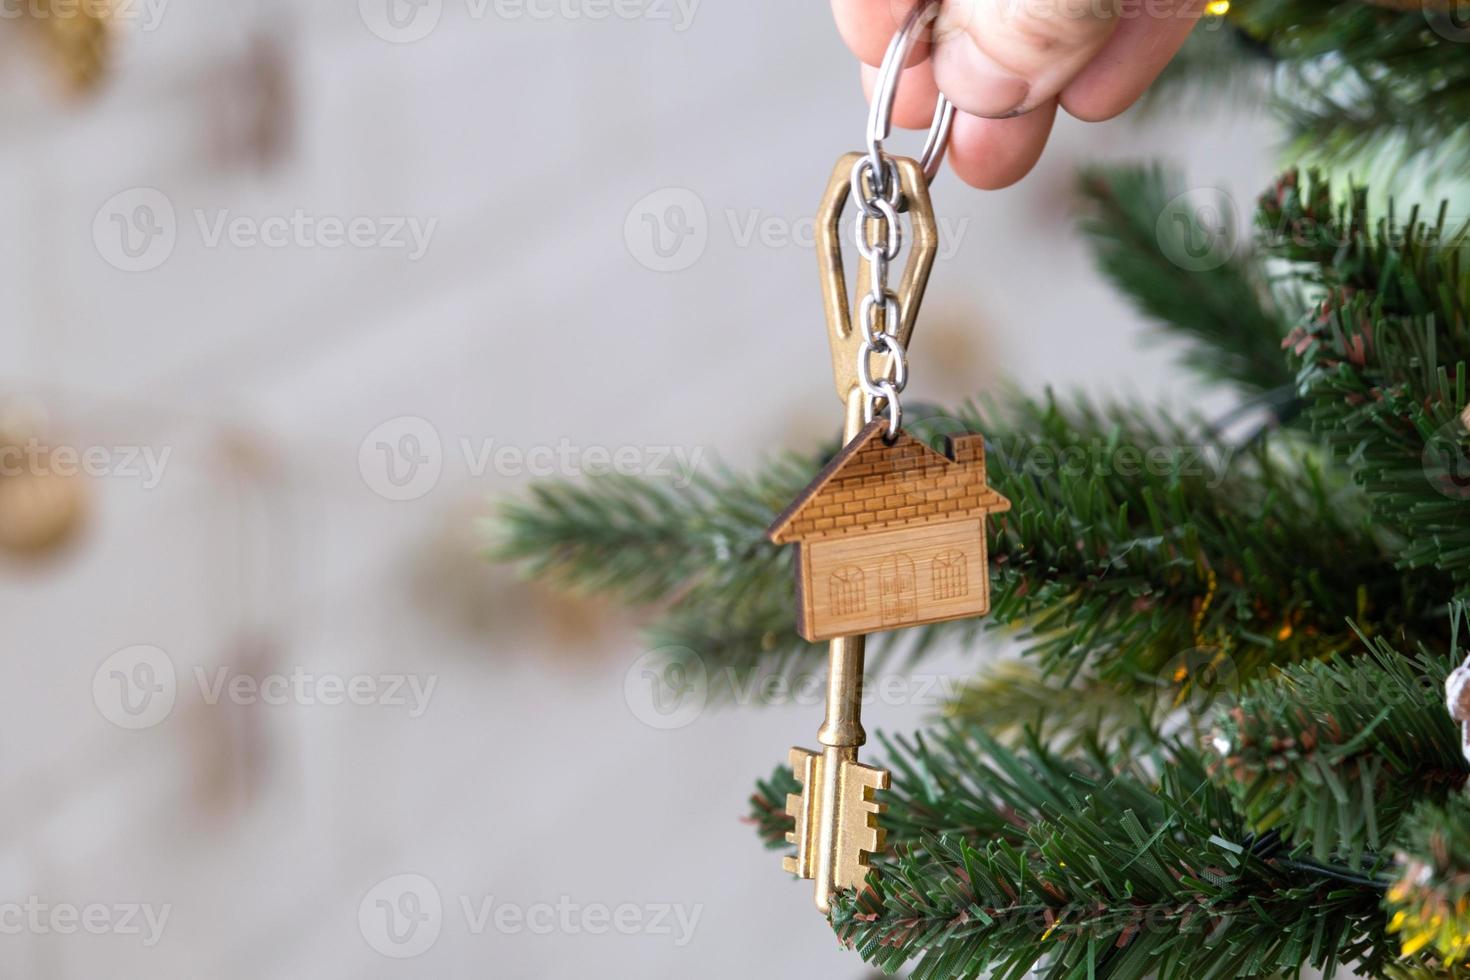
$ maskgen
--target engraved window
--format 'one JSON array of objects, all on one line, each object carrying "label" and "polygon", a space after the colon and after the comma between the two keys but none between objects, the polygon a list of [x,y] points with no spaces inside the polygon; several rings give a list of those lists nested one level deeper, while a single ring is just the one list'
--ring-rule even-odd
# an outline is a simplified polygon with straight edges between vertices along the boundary
[{"label": "engraved window", "polygon": [[966,556],[963,551],[956,549],[949,549],[933,557],[932,564],[933,593],[935,600],[944,600],[962,597],[968,593],[967,568]]},{"label": "engraved window", "polygon": [[847,565],[839,568],[831,573],[829,580],[829,604],[833,615],[842,616],[865,612],[866,606],[865,579],[862,569],[854,565]]}]

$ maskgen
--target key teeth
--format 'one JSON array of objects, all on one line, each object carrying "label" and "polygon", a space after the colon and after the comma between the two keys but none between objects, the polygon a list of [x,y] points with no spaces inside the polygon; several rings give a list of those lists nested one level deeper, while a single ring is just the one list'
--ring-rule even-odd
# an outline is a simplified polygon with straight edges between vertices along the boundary
[{"label": "key teeth", "polygon": [[788,816],[793,817],[793,829],[785,835],[786,841],[796,847],[796,854],[783,857],[782,864],[783,869],[802,878],[813,878],[815,851],[812,836],[814,829],[810,824],[811,814],[806,794],[813,792],[817,775],[816,768],[820,763],[820,757],[814,752],[793,746],[789,755],[794,777],[803,787],[802,792],[788,794],[785,810]]},{"label": "key teeth", "polygon": [[888,807],[876,799],[876,792],[889,788],[891,777],[886,770],[851,762],[843,768],[843,790],[852,813],[845,827],[844,856],[839,876],[839,883],[842,887],[860,889],[866,887],[866,878],[871,866],[871,856],[881,852],[886,844],[886,833],[879,823],[879,817]]}]

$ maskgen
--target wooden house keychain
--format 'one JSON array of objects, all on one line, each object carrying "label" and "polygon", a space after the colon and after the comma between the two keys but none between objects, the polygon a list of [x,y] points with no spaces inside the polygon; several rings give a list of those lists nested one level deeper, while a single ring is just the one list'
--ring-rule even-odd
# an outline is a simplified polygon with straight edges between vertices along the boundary
[{"label": "wooden house keychain", "polygon": [[[867,151],[847,154],[838,163],[818,214],[817,242],[837,392],[845,407],[844,447],[767,531],[773,543],[797,545],[796,582],[799,633],[811,642],[831,640],[825,720],[817,735],[822,752],[793,747],[790,761],[804,791],[789,796],[786,809],[795,819],[795,856],[784,859],[785,870],[815,881],[815,904],[825,915],[836,892],[864,887],[870,856],[884,846],[876,792],[889,787],[889,772],[857,762],[858,748],[867,740],[860,719],[866,633],[984,614],[990,605],[985,525],[987,515],[1008,510],[1009,502],[986,485],[983,436],[953,437],[945,454],[903,432],[900,396],[907,382],[906,349],[939,242],[927,186],[943,160],[954,108],[942,94],[919,162],[885,153],[898,80],[921,27],[933,22],[940,5],[935,1],[916,5],[890,43],[878,75],[868,122]],[[857,207],[855,221],[859,279],[868,283],[853,317],[843,267],[838,225],[849,196]],[[902,213],[909,214],[912,234],[909,257],[896,291],[888,285],[889,269],[902,249]]]}]

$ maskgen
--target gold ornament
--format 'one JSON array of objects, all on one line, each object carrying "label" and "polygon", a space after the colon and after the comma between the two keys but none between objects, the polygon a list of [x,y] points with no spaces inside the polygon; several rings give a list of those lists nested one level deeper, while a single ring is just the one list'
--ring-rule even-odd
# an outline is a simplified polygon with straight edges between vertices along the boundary
[{"label": "gold ornament", "polygon": [[113,0],[29,0],[23,6],[57,68],[63,83],[70,92],[80,95],[95,91],[110,67],[113,48]]},{"label": "gold ornament", "polygon": [[83,524],[87,508],[87,496],[84,481],[74,468],[54,466],[51,451],[36,437],[41,428],[35,414],[15,405],[0,405],[0,551],[16,556],[35,557],[60,547],[69,541]]},{"label": "gold ornament", "polygon": [[[80,476],[61,475],[45,468],[45,456],[35,456],[41,467],[34,469],[27,465],[0,476],[0,550],[18,555],[35,556],[55,549],[65,544],[82,525],[86,509],[86,497]],[[0,456],[22,447],[0,446]]]}]

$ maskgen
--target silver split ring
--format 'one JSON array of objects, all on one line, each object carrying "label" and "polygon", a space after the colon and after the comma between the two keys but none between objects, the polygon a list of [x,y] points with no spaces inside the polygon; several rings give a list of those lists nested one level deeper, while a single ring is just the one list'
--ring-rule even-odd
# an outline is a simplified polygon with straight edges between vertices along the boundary
[{"label": "silver split ring", "polygon": [[[884,141],[891,135],[894,105],[899,82],[909,55],[922,27],[927,27],[937,19],[941,6],[940,0],[926,0],[915,5],[890,42],[879,70],[874,87],[867,128],[868,161],[873,181],[886,184],[887,174],[884,164]],[[937,99],[934,117],[923,147],[919,163],[927,180],[932,181],[940,168],[948,142],[955,110],[953,104],[941,93]],[[888,188],[875,185],[875,190],[882,195]]]}]

